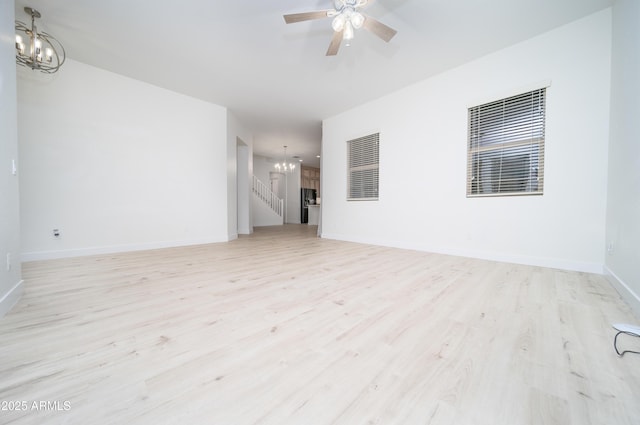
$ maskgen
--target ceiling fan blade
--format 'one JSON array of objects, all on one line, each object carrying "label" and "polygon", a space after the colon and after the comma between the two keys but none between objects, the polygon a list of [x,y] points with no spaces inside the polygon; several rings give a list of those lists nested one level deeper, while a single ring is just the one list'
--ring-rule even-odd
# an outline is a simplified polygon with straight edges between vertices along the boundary
[{"label": "ceiling fan blade", "polygon": [[341,43],[343,38],[343,31],[337,32],[339,31],[334,31],[334,33],[330,44],[328,49],[326,53],[326,56],[333,56],[337,55]]},{"label": "ceiling fan blade", "polygon": [[285,22],[288,24],[317,19],[327,18],[329,13],[334,11],[332,8],[327,10],[323,10],[319,11],[299,13],[284,15]]},{"label": "ceiling fan blade", "polygon": [[368,30],[385,41],[385,42],[389,42],[397,33],[397,31],[390,27],[368,16],[365,16],[365,20],[363,26]]}]

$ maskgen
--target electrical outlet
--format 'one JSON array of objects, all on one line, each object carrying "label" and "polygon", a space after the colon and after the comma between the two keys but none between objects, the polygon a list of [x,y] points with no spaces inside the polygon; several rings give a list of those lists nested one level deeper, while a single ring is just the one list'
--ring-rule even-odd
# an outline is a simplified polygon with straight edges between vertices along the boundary
[{"label": "electrical outlet", "polygon": [[53,229],[53,235],[55,238],[59,238],[60,237],[60,233],[59,229]]},{"label": "electrical outlet", "polygon": [[17,169],[16,160],[14,159],[12,159],[12,175],[14,175],[14,177],[17,173]]},{"label": "electrical outlet", "polygon": [[6,256],[6,265],[7,271],[10,271],[11,269],[11,253],[7,253]]},{"label": "electrical outlet", "polygon": [[610,254],[608,255],[613,255],[614,251],[614,244],[615,243],[611,242],[608,244],[607,251]]}]

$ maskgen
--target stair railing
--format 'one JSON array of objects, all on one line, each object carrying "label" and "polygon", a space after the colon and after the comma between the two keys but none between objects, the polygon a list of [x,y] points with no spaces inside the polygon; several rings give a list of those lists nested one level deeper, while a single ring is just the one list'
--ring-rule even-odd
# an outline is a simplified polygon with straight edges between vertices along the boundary
[{"label": "stair railing", "polygon": [[271,208],[277,214],[282,217],[284,212],[284,201],[281,199],[268,187],[262,182],[254,175],[253,178],[253,190],[254,194]]}]

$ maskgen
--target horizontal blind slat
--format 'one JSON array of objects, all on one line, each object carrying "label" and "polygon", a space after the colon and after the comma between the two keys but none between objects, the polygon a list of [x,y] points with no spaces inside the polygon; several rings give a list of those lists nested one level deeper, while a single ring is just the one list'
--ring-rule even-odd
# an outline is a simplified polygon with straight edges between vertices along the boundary
[{"label": "horizontal blind slat", "polygon": [[483,195],[528,192],[538,194],[542,192],[544,164],[545,108],[546,89],[543,88],[504,99],[469,108],[467,184],[467,195]]},{"label": "horizontal blind slat", "polygon": [[379,133],[374,134],[351,140],[347,142],[348,152],[348,200],[358,200],[377,199],[378,195],[379,171]]}]

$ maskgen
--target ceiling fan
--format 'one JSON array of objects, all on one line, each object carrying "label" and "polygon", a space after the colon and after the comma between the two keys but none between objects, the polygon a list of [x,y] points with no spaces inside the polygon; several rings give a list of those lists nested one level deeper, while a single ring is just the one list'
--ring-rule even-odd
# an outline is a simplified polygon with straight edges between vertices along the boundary
[{"label": "ceiling fan", "polygon": [[334,32],[332,40],[326,53],[327,56],[333,56],[337,54],[342,40],[345,40],[347,47],[354,36],[354,30],[359,29],[363,27],[382,39],[387,43],[396,35],[397,31],[382,23],[374,19],[359,12],[359,9],[363,8],[369,4],[373,0],[333,0],[334,8],[310,12],[292,14],[284,15],[285,22],[288,24],[311,20],[327,18],[333,18],[332,25]]}]

